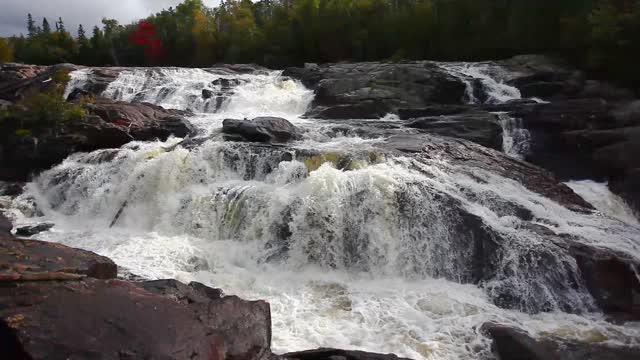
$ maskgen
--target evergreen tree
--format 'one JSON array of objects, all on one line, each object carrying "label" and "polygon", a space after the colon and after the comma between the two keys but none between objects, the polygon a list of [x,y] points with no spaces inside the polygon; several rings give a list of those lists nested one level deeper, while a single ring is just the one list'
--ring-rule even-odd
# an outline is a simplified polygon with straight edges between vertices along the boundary
[{"label": "evergreen tree", "polygon": [[31,14],[29,12],[28,17],[27,23],[28,37],[30,38],[34,38],[37,33],[37,29],[34,21]]},{"label": "evergreen tree", "polygon": [[50,34],[51,32],[51,28],[49,23],[46,17],[44,19],[43,17],[42,28],[42,34],[46,35],[45,36]]}]

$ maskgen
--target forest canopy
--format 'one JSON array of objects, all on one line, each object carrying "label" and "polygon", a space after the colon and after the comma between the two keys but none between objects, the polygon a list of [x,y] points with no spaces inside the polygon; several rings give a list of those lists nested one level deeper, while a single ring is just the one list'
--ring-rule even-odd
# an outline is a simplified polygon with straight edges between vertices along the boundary
[{"label": "forest canopy", "polygon": [[26,16],[26,35],[15,36],[0,44],[0,62],[12,59],[26,63],[47,64],[70,62],[85,65],[146,66],[150,65],[207,66],[217,63],[255,63],[273,67],[280,67],[312,62],[383,60],[395,61],[419,59],[440,60],[487,60],[527,53],[544,53],[558,55],[597,74],[631,84],[640,80],[640,36],[640,0],[298,0],[224,1],[216,8],[206,7],[201,0],[186,0],[175,8],[169,8],[133,24],[123,25],[112,19],[103,19],[101,28],[85,29],[81,26],[71,34],[60,17],[52,26],[46,18],[36,22],[30,15]]}]

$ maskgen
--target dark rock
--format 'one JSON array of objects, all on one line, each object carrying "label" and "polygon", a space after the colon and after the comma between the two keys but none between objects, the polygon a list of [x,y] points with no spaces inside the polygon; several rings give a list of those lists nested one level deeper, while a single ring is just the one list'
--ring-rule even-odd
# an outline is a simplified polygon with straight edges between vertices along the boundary
[{"label": "dark rock", "polygon": [[202,92],[202,97],[205,99],[210,99],[214,97],[215,95],[216,94],[212,91],[207,89],[203,89]]},{"label": "dark rock", "polygon": [[0,181],[0,196],[7,196],[14,197],[19,195],[23,193],[24,183],[10,182],[4,182]]},{"label": "dark rock", "polygon": [[575,257],[587,287],[601,309],[608,314],[621,317],[625,320],[631,319],[640,320],[640,281],[634,269],[640,269],[640,263],[623,254],[617,254],[610,250],[598,249],[574,242],[570,247],[571,254]]},{"label": "dark rock", "polygon": [[91,96],[91,94],[89,91],[82,89],[77,88],[73,90],[72,90],[70,94],[68,96],[66,100],[69,101],[78,101],[83,97]]},{"label": "dark rock", "polygon": [[210,288],[200,283],[194,282],[186,285],[176,280],[157,280],[155,281],[148,281],[139,283],[138,285],[148,291],[155,294],[174,299],[176,301],[186,305],[194,303],[199,303],[206,302],[213,300],[221,299],[223,295],[222,290]]},{"label": "dark rock", "polygon": [[102,120],[128,130],[128,132],[134,139],[143,141],[157,139],[164,140],[172,135],[178,137],[185,137],[193,133],[193,128],[185,118],[189,113],[178,110],[168,110],[152,104],[146,103],[134,103],[116,102],[109,100],[100,98],[91,103],[86,106],[89,113],[99,116]]},{"label": "dark rock", "polygon": [[593,343],[568,340],[552,337],[548,337],[537,339],[532,337],[525,331],[506,325],[487,323],[481,327],[481,331],[489,335],[493,340],[493,350],[501,360],[582,360],[586,359],[601,360],[630,360],[640,358],[640,347],[611,345],[606,343]]},{"label": "dark rock", "polygon": [[357,104],[345,104],[326,107],[316,107],[311,111],[306,113],[305,117],[321,119],[334,119],[338,120],[345,119],[377,119],[386,115],[389,111],[383,106],[378,105],[373,101],[364,101]]},{"label": "dark rock", "polygon": [[18,227],[16,231],[16,235],[21,236],[32,236],[41,232],[47,231],[55,226],[54,225],[53,223],[39,223],[41,224],[26,226]]},{"label": "dark rock", "polygon": [[[465,85],[436,64],[429,62],[387,63],[369,62],[371,63],[342,63],[286,69],[284,74],[301,80],[305,85],[315,90],[316,94],[310,114],[318,114],[332,107],[339,106],[334,112],[339,113],[348,112],[340,118],[350,117],[371,118],[382,113],[395,112],[401,108],[420,108],[433,104],[461,104],[465,94]],[[367,103],[367,112],[357,107]],[[328,118],[332,113],[328,112],[322,118]]]},{"label": "dark rock", "polygon": [[392,354],[380,354],[364,352],[363,351],[330,349],[326,348],[319,348],[319,349],[288,353],[281,356],[283,359],[296,360],[409,360],[406,358],[402,358]]},{"label": "dark rock", "polygon": [[298,128],[285,119],[273,117],[259,117],[250,121],[246,120],[224,119],[222,131],[226,140],[256,142],[287,142],[293,140],[300,139],[302,135]]},{"label": "dark rock", "polygon": [[454,115],[434,117],[425,117],[414,119],[406,124],[407,127],[419,129],[429,133],[468,140],[477,143],[486,147],[498,150],[502,150],[502,128],[499,124],[499,120],[496,114],[480,112],[470,112]]},{"label": "dark rock", "polygon": [[67,279],[65,275],[72,274],[81,275],[99,279],[111,279],[116,277],[117,267],[111,260],[91,252],[72,248],[59,244],[34,240],[27,240],[15,239],[9,235],[0,233],[0,276],[3,281],[18,281]]},{"label": "dark rock", "polygon": [[413,119],[423,117],[447,115],[455,115],[463,113],[472,110],[472,107],[467,105],[434,105],[421,108],[398,109],[397,113],[400,119],[405,120]]},{"label": "dark rock", "polygon": [[12,228],[13,230],[13,225],[11,221],[1,212],[0,213],[0,236],[6,235],[10,235]]}]

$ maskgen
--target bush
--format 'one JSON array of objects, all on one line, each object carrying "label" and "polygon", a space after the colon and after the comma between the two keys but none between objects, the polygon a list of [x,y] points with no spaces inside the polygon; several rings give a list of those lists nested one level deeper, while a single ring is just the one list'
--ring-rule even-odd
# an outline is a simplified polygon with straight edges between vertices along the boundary
[{"label": "bush", "polygon": [[63,96],[65,86],[68,80],[68,73],[61,71],[52,76],[52,80],[55,84],[49,89],[42,92],[32,92],[25,95],[23,99],[9,107],[9,109],[0,115],[0,124],[16,129],[14,133],[20,136],[56,133],[62,125],[68,122],[79,120],[86,115],[83,106],[83,101],[79,104],[70,103],[65,100]]},{"label": "bush", "polygon": [[12,61],[13,57],[13,51],[9,44],[7,40],[3,38],[0,38],[0,64],[5,63]]}]

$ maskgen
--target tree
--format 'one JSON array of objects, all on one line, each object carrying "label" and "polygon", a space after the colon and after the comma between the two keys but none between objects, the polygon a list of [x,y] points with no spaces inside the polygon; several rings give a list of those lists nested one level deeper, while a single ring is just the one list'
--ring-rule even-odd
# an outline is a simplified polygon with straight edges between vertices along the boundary
[{"label": "tree", "polygon": [[66,31],[63,21],[61,17],[59,17],[59,19],[56,23],[56,31],[61,33]]},{"label": "tree", "polygon": [[34,21],[31,14],[29,12],[27,23],[28,37],[31,38],[35,37],[37,33],[37,29]]},{"label": "tree", "polygon": [[42,34],[45,35],[45,36],[50,34],[51,32],[51,28],[49,23],[46,17],[44,19],[43,17],[42,30]]},{"label": "tree", "polygon": [[0,38],[0,64],[10,62],[13,58],[13,51],[9,43],[6,39],[2,38]]}]

